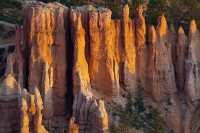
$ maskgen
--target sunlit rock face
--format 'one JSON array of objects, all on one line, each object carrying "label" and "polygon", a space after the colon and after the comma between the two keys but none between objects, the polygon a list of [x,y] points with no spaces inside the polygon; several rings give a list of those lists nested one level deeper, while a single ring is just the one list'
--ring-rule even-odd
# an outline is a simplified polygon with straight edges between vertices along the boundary
[{"label": "sunlit rock face", "polygon": [[[88,52],[90,51],[86,49],[86,45],[88,45],[88,44],[87,40],[86,35],[87,37],[85,29],[83,27],[84,21],[87,17],[88,19],[88,12],[90,12],[86,10],[87,8],[84,10],[84,7],[82,10],[80,7],[80,10],[86,11],[85,15],[83,11],[83,15],[80,11],[77,11],[73,9],[71,11],[70,17],[72,32],[72,37],[74,44],[74,56],[73,75],[73,91],[74,95],[80,90],[84,92],[85,90],[86,89],[90,87],[90,79],[89,75],[88,64],[86,56],[86,51]],[[89,7],[88,7],[89,10],[91,8]],[[85,19],[83,20],[82,18],[85,18]],[[86,28],[88,28],[87,26]]]},{"label": "sunlit rock face", "polygon": [[20,110],[18,106],[18,98],[21,93],[21,88],[24,87],[24,74],[25,76],[24,69],[24,65],[25,61],[22,55],[20,47],[21,33],[21,27],[19,26],[15,26],[15,34],[16,32],[15,39],[15,49],[14,53],[10,54],[7,59],[7,65],[6,70],[3,81],[0,85],[0,132],[4,133],[19,132],[20,130]]},{"label": "sunlit rock face", "polygon": [[44,101],[44,115],[45,117],[49,116],[52,117],[54,113],[54,115],[65,115],[66,111],[65,104],[66,102],[65,97],[67,88],[66,87],[66,65],[67,67],[66,58],[66,44],[67,46],[66,37],[66,31],[65,29],[66,19],[68,12],[68,8],[58,3],[51,3],[47,4],[41,3],[30,2],[23,7],[24,23],[24,40],[23,50],[26,55],[29,61],[28,68],[29,77],[28,78],[28,89],[31,90],[34,86],[38,87],[42,97]]},{"label": "sunlit rock face", "polygon": [[18,101],[19,105],[18,105],[20,109],[20,133],[25,133],[29,132],[40,133],[40,132],[45,133],[49,133],[44,127],[42,124],[42,116],[43,116],[41,112],[43,109],[43,104],[40,93],[37,87],[35,87],[28,93],[26,89],[22,89]]},{"label": "sunlit rock face", "polygon": [[147,47],[145,43],[146,39],[144,38],[146,38],[145,33],[146,35],[146,29],[145,20],[142,14],[143,13],[142,6],[140,6],[137,11],[137,13],[135,19],[135,37],[136,41],[135,44],[137,48],[137,54],[136,58],[137,60],[136,67],[137,65],[138,78],[142,81],[142,85],[143,83],[145,88],[146,88],[145,85],[145,73],[147,72],[145,72],[147,65]]},{"label": "sunlit rock face", "polygon": [[[64,116],[68,112],[71,116],[70,124],[68,130],[75,128],[75,132],[102,133],[108,132],[109,120],[112,116],[106,109],[109,100],[113,100],[117,104],[125,103],[125,98],[122,97],[122,92],[129,91],[133,94],[136,92],[137,83],[139,78],[144,88],[148,105],[152,105],[161,109],[164,117],[169,128],[176,133],[198,133],[199,125],[199,121],[198,116],[200,115],[199,106],[200,95],[199,68],[200,57],[199,32],[196,27],[195,21],[191,21],[189,36],[185,35],[184,30],[180,27],[177,34],[172,25],[168,28],[165,16],[161,15],[158,19],[158,24],[156,28],[154,26],[146,27],[142,7],[138,8],[134,19],[130,19],[129,14],[129,8],[126,4],[121,11],[122,18],[119,20],[111,20],[111,10],[104,8],[96,8],[90,5],[79,7],[74,7],[68,8],[58,3],[51,3],[47,4],[32,2],[28,2],[23,7],[24,20],[23,31],[23,44],[22,49],[20,44],[21,30],[21,26],[15,26],[15,51],[8,56],[6,72],[0,85],[0,124],[0,132],[20,132],[25,133],[35,131],[33,132],[43,133],[47,132],[42,125],[42,117],[47,118],[55,116]],[[67,97],[71,97],[71,101],[67,101]],[[170,104],[165,101],[170,101]]]},{"label": "sunlit rock face", "polygon": [[[136,42],[135,35],[135,23],[136,21],[130,19],[129,16],[129,8],[127,4],[123,9],[122,11],[122,15],[121,26],[117,23],[116,24],[116,39],[118,42],[116,41],[116,45],[118,45],[119,66],[119,70],[120,84],[126,88],[128,90],[132,92],[135,92],[135,87],[137,79],[136,74],[136,51],[135,40]],[[121,38],[122,39],[117,39],[117,38]],[[121,28],[121,32],[120,30]],[[136,28],[137,30],[137,27]]]},{"label": "sunlit rock face", "polygon": [[25,85],[26,80],[27,82],[25,68],[26,68],[25,64],[25,60],[21,50],[21,44],[20,46],[21,38],[21,28],[18,24],[15,27],[15,48],[14,53],[13,53],[8,56],[7,63],[6,71],[5,73],[3,82],[0,85],[0,126],[0,132],[5,133],[11,133],[15,132],[26,133],[32,132],[39,133],[48,133],[42,124],[42,115],[41,111],[43,110],[43,104],[39,90],[35,87],[28,92],[27,89],[24,89]]},{"label": "sunlit rock face", "polygon": [[96,9],[91,6],[84,6],[72,9],[70,18],[72,27],[72,43],[74,43],[74,62],[73,75],[74,91],[74,95],[80,90],[85,91],[86,88],[98,89],[104,93],[109,96],[115,96],[119,95],[119,91],[120,85],[133,92],[134,90],[136,78],[136,56],[134,32],[135,30],[134,20],[129,19],[129,9],[127,5],[122,12],[123,16],[123,20],[111,20],[111,12],[109,9],[101,8]]}]

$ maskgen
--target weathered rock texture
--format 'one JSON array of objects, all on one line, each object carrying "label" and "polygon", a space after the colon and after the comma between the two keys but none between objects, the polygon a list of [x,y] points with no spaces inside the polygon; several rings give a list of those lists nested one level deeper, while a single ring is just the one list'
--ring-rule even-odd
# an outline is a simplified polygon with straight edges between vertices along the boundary
[{"label": "weathered rock texture", "polygon": [[[154,26],[148,27],[148,33],[146,32],[145,19],[142,14],[142,7],[138,8],[134,19],[129,19],[129,8],[127,5],[122,8],[122,20],[111,20],[111,10],[104,8],[95,8],[89,5],[80,7],[73,7],[70,9],[58,3],[51,3],[47,4],[32,2],[28,2],[23,8],[24,19],[23,34],[23,47],[21,50],[20,41],[21,31],[19,26],[15,26],[16,34],[16,48],[13,54],[9,55],[4,81],[0,84],[0,122],[6,124],[0,124],[0,132],[15,132],[13,131],[28,132],[32,131],[39,132],[47,132],[41,124],[42,118],[42,113],[45,118],[52,117],[55,115],[65,115],[69,101],[66,102],[67,96],[74,97],[72,110],[74,119],[70,120],[69,130],[73,129],[77,132],[107,132],[109,115],[105,109],[103,100],[96,100],[103,97],[106,100],[113,98],[118,99],[113,102],[124,103],[120,93],[125,90],[134,93],[137,85],[137,79],[140,79],[145,91],[149,104],[161,107],[165,119],[170,130],[172,130],[176,133],[197,133],[199,128],[198,122],[200,99],[200,78],[199,74],[200,50],[200,41],[199,32],[196,27],[195,21],[191,21],[189,36],[187,38],[181,26],[177,34],[172,25],[168,28],[164,14],[158,18],[158,24],[155,29]],[[68,75],[68,80],[74,83],[67,83],[66,73],[71,71],[72,75]],[[20,95],[20,102],[19,107],[14,99],[18,99]],[[10,110],[15,110],[16,114],[8,115]],[[21,114],[21,129],[19,123],[19,114]],[[69,53],[73,53],[73,58],[68,57]],[[68,62],[73,62],[72,67]],[[149,37],[146,41],[146,33]],[[28,86],[28,92],[24,88]],[[67,71],[67,65],[70,66]],[[44,104],[43,110],[42,100]]]},{"label": "weathered rock texture", "polygon": [[28,56],[29,64],[28,63],[29,70],[28,68],[29,73],[28,82],[28,89],[32,90],[34,86],[38,87],[43,99],[44,103],[44,117],[56,115],[65,115],[66,111],[65,104],[66,102],[65,97],[67,88],[66,87],[66,43],[67,45],[66,38],[66,32],[65,27],[66,19],[68,11],[68,8],[58,3],[52,4],[53,3],[46,4],[42,3],[30,2],[24,6],[23,10],[24,18],[24,40],[23,51],[26,52],[26,56]]},{"label": "weathered rock texture", "polygon": [[140,6],[137,11],[135,19],[135,36],[136,42],[135,42],[137,50],[137,55],[136,57],[137,61],[136,65],[137,65],[138,76],[142,82],[142,84],[146,85],[145,84],[145,73],[147,61],[147,50],[145,42],[145,38],[146,30],[145,20],[142,14],[143,13],[142,6]]},{"label": "weathered rock texture", "polygon": [[160,101],[162,98],[167,97],[164,95],[169,95],[174,93],[175,91],[176,93],[175,73],[171,55],[171,45],[168,41],[168,37],[166,21],[163,15],[159,19],[159,20],[157,28],[157,33],[152,25],[149,30],[149,58],[147,72],[147,81],[148,91],[153,97],[156,101]]},{"label": "weathered rock texture", "polygon": [[1,84],[0,87],[0,132],[4,133],[19,132],[20,130],[20,124],[19,126],[20,120],[20,112],[18,106],[18,98],[21,93],[21,89],[24,85],[23,80],[24,82],[24,75],[23,70],[24,72],[23,64],[24,66],[24,60],[20,50],[21,29],[21,27],[19,26],[15,26],[15,31],[16,35],[15,36],[16,48],[14,52],[8,56],[6,69],[5,78]]},{"label": "weathered rock texture", "polygon": [[91,92],[88,90],[86,90],[85,93],[84,93],[80,91],[76,94],[74,101],[73,108],[73,116],[78,124],[79,126],[79,132],[82,133],[86,132],[93,133],[106,133],[108,129],[108,118],[107,113],[104,107],[104,101],[102,100],[97,100],[93,98]]},{"label": "weathered rock texture", "polygon": [[41,112],[43,108],[43,104],[39,90],[36,87],[30,91],[30,94],[28,93],[26,89],[22,89],[21,96],[20,94],[19,100],[19,104],[21,117],[20,124],[21,130],[20,128],[20,133],[34,132],[35,133],[48,133],[42,124],[42,114]]},{"label": "weathered rock texture", "polygon": [[15,40],[16,44],[15,45],[15,49],[14,53],[10,54],[7,61],[7,65],[6,69],[5,78],[1,84],[0,87],[0,124],[0,132],[5,133],[19,132],[22,133],[34,132],[35,133],[48,133],[41,124],[42,122],[42,116],[41,111],[43,108],[43,103],[40,94],[39,90],[35,87],[34,89],[30,90],[30,94],[28,93],[26,89],[23,89],[24,85],[25,77],[26,74],[24,73],[25,65],[25,61],[22,54],[21,49],[20,41],[21,39],[21,27],[17,25],[15,27]]},{"label": "weathered rock texture", "polygon": [[[127,4],[123,9],[122,12],[122,18],[121,27],[119,21],[116,25],[116,40],[119,40],[118,42],[116,41],[116,44],[118,49],[116,50],[118,55],[116,56],[119,56],[117,60],[120,62],[119,67],[119,74],[121,81],[122,85],[128,90],[132,92],[133,92],[135,87],[136,81],[136,59],[135,36],[135,21],[130,19],[129,16],[129,8]],[[121,39],[121,40],[119,39],[120,37]]]},{"label": "weathered rock texture", "polygon": [[178,31],[178,36],[177,51],[177,64],[176,68],[177,78],[178,88],[183,90],[184,89],[185,77],[185,60],[187,53],[186,49],[187,47],[187,37],[186,37],[184,32],[181,26]]},{"label": "weathered rock texture", "polygon": [[81,19],[82,15],[81,13],[77,11],[77,12],[72,9],[71,12],[70,19],[72,23],[71,25],[72,31],[72,37],[74,44],[74,59],[73,76],[73,87],[74,85],[73,91],[75,95],[79,90],[80,90],[84,92],[89,86],[90,88],[90,79],[88,69],[88,64],[86,58],[86,54],[85,50],[86,44],[86,39],[85,37],[86,33],[83,27]]},{"label": "weathered rock texture", "polygon": [[19,132],[20,128],[20,124],[19,126],[20,120],[20,111],[18,107],[18,98],[21,93],[21,89],[24,85],[24,76],[25,74],[23,73],[24,69],[24,60],[20,50],[21,28],[20,26],[15,26],[15,31],[17,35],[15,36],[16,48],[14,52],[8,56],[7,63],[6,72],[4,77],[5,77],[3,81],[0,85],[0,132],[4,133]]},{"label": "weathered rock texture", "polygon": [[6,77],[10,74],[12,75],[21,86],[22,89],[25,85],[25,80],[26,82],[25,77],[26,75],[25,70],[25,60],[22,54],[20,42],[21,42],[21,27],[18,25],[16,25],[15,28],[15,34],[16,32],[15,39],[15,49],[14,53],[11,53],[7,58],[7,64],[6,68],[5,77]]},{"label": "weathered rock texture", "polygon": [[189,43],[186,60],[185,61],[185,67],[186,71],[185,76],[185,90],[187,94],[189,106],[191,107],[192,106],[191,104],[195,105],[193,106],[198,106],[197,100],[200,99],[200,82],[198,82],[200,77],[199,76],[199,67],[200,57],[199,48],[200,50],[199,41],[200,41],[199,34],[199,30],[198,32],[194,19],[192,22],[191,20],[189,35]]},{"label": "weathered rock texture", "polygon": [[19,132],[20,130],[20,124],[19,126],[20,120],[20,110],[19,112],[17,97],[13,98],[15,97],[9,98],[9,100],[2,99],[2,95],[0,95],[1,99],[0,97],[0,124],[1,122],[0,127],[0,132],[2,133],[6,133]]}]

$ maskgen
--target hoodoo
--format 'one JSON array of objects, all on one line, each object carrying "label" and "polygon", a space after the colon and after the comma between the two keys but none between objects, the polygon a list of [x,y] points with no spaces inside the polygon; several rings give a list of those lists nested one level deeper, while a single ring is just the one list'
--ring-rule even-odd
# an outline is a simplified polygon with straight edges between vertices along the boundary
[{"label": "hoodoo", "polygon": [[[118,111],[123,109],[127,100],[125,97],[129,94],[136,95],[138,82],[144,87],[145,101],[145,106],[149,107],[146,111],[151,111],[150,107],[158,108],[162,111],[162,116],[166,122],[167,131],[173,130],[174,133],[199,133],[200,78],[199,74],[200,50],[200,37],[194,20],[190,23],[189,37],[186,36],[184,30],[180,27],[177,34],[172,24],[168,30],[168,28],[165,16],[161,15],[158,19],[158,24],[156,28],[154,26],[146,27],[142,6],[137,9],[134,20],[129,17],[129,9],[128,4],[124,6],[121,13],[122,18],[118,20],[111,20],[112,13],[110,9],[100,7],[96,8],[91,5],[87,5],[79,7],[67,7],[58,3],[26,2],[23,6],[23,14],[24,18],[23,27],[23,44],[21,45],[21,26],[15,25],[15,50],[7,58],[6,72],[2,78],[3,80],[0,84],[0,133],[9,133],[16,132],[27,133],[31,132],[38,133],[44,133],[51,132],[55,126],[59,126],[64,131],[86,133],[104,133],[109,132],[109,125],[114,124],[119,124],[121,117]],[[61,126],[59,117],[63,119]]]}]

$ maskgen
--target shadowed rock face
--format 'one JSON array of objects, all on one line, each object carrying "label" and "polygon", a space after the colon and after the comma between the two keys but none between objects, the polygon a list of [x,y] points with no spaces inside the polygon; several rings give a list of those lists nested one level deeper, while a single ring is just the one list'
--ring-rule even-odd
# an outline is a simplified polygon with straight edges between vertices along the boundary
[{"label": "shadowed rock face", "polygon": [[73,116],[78,124],[79,126],[79,132],[82,133],[87,132],[102,133],[106,133],[108,129],[108,116],[106,111],[104,107],[104,101],[102,100],[97,100],[93,98],[92,97],[91,91],[87,90],[83,93],[81,91],[77,93],[74,100],[73,109]]},{"label": "shadowed rock face", "polygon": [[[196,27],[195,21],[191,21],[189,37],[187,38],[181,26],[177,34],[172,25],[168,28],[164,14],[158,18],[158,25],[155,30],[153,25],[146,30],[145,19],[142,14],[142,7],[139,7],[133,20],[129,19],[129,8],[127,5],[122,9],[122,20],[111,20],[111,10],[104,8],[95,8],[89,5],[85,6],[68,8],[58,3],[52,3],[46,4],[42,3],[28,2],[23,7],[24,20],[23,33],[23,47],[21,48],[20,44],[21,28],[16,25],[16,45],[14,53],[10,54],[8,58],[6,72],[4,76],[4,80],[0,86],[0,123],[6,123],[10,126],[0,125],[0,132],[8,131],[9,132],[16,131],[27,132],[31,131],[40,132],[46,132],[41,123],[43,115],[45,119],[57,115],[65,115],[69,107],[66,103],[67,96],[72,95],[74,96],[73,102],[71,123],[69,129],[75,128],[75,132],[95,132],[100,133],[107,132],[109,115],[106,111],[103,100],[96,100],[103,97],[120,98],[122,89],[135,93],[138,79],[140,79],[150,104],[161,107],[163,114],[168,126],[176,133],[197,133],[199,124],[193,124],[199,122],[197,115],[200,115],[199,106],[200,95],[199,68],[200,57],[199,32]],[[9,111],[16,110],[16,114],[12,116],[17,121],[10,121],[10,116],[6,115],[2,117],[1,112]],[[171,101],[173,106],[166,105],[163,103],[166,99]],[[29,114],[35,120],[29,123]],[[21,114],[21,125],[17,124],[19,121],[19,114]],[[18,107],[14,99],[20,99]],[[74,62],[69,68],[67,62]],[[69,53],[73,53],[73,58],[68,57]],[[72,73],[72,76],[66,75],[67,71]],[[70,90],[70,94],[66,95],[67,90]],[[146,34],[148,34],[148,40],[146,40]],[[71,80],[73,83],[66,83]],[[30,123],[32,128],[28,128]],[[167,113],[166,108],[169,108]],[[29,89],[22,89],[25,87]]]},{"label": "shadowed rock face", "polygon": [[12,99],[11,99],[7,101],[0,99],[0,124],[1,122],[0,128],[0,132],[4,133],[19,132],[20,130],[20,124],[19,126],[20,120],[20,110],[19,112],[17,97]]}]

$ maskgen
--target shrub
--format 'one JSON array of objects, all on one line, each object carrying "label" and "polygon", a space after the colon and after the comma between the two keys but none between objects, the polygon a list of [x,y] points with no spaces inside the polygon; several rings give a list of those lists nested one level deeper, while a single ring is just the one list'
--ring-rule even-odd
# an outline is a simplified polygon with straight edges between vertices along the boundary
[{"label": "shrub", "polygon": [[10,45],[8,48],[7,52],[9,53],[13,53],[15,48],[15,45],[10,46],[12,45]]},{"label": "shrub", "polygon": [[[126,106],[125,104],[125,109],[121,109],[119,116],[121,117],[120,122],[118,127],[113,123],[110,125],[109,130],[112,133],[124,132],[132,128],[134,128],[138,130],[142,130],[146,133],[159,133],[164,132],[165,126],[164,120],[161,116],[161,114],[162,112],[157,108],[154,109],[152,106],[145,106],[145,96],[143,88],[140,81],[138,81],[137,91],[134,96],[129,92],[128,91]],[[150,111],[148,113],[147,111],[147,107]]]},{"label": "shrub", "polygon": [[4,51],[5,53],[5,48],[0,48],[0,56],[3,55]]},{"label": "shrub", "polygon": [[0,76],[3,76],[5,74],[5,70],[7,69],[3,68],[1,69],[0,70]]}]

